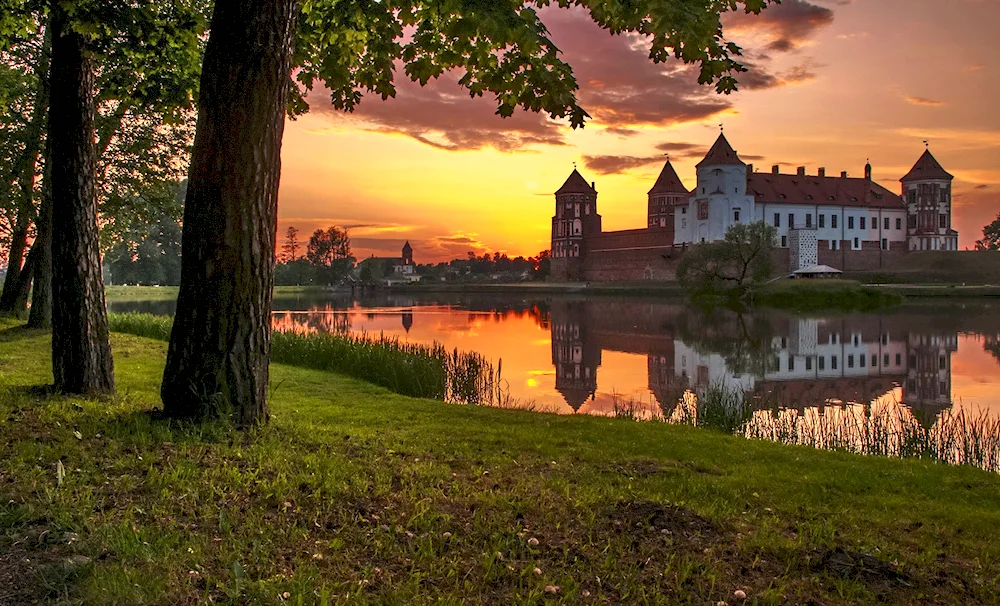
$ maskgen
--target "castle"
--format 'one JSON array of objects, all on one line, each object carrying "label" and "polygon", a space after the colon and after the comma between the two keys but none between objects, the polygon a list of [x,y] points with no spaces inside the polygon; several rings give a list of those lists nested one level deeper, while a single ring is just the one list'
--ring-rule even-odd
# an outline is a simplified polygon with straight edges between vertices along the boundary
[{"label": "castle", "polygon": [[764,221],[776,228],[778,240],[777,265],[792,270],[823,264],[844,271],[868,271],[882,268],[887,261],[915,250],[958,250],[958,234],[952,227],[952,177],[927,149],[902,181],[902,195],[898,195],[872,180],[872,165],[866,164],[863,178],[850,178],[846,172],[828,177],[824,168],[809,176],[803,166],[794,174],[782,174],[776,164],[769,173],[756,172],[752,164],[744,164],[722,133],[702,161],[697,164],[697,185],[688,192],[668,159],[648,196],[647,227],[640,229],[604,232],[598,211],[596,183],[590,183],[575,169],[555,195],[556,207],[552,222],[552,280],[560,281],[673,280],[679,259],[689,245],[721,240],[730,226],[739,223]]}]

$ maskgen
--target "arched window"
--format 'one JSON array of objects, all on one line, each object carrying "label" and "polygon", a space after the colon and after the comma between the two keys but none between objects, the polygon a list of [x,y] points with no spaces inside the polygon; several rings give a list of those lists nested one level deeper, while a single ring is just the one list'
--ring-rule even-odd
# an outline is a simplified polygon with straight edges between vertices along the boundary
[{"label": "arched window", "polygon": [[573,222],[573,235],[580,235],[582,232],[582,223],[580,219],[575,219]]}]

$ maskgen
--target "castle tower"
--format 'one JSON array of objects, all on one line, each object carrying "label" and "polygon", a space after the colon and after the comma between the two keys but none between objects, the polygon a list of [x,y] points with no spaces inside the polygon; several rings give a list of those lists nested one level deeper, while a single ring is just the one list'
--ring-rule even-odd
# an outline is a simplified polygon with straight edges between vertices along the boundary
[{"label": "castle tower", "polygon": [[593,183],[589,184],[575,168],[562,187],[555,193],[556,203],[555,213],[552,220],[551,275],[554,281],[577,281],[585,279],[583,273],[587,238],[601,233],[601,218],[597,211],[597,192]]},{"label": "castle tower", "polygon": [[652,230],[666,230],[672,235],[675,229],[675,208],[688,202],[689,192],[683,185],[669,159],[665,164],[654,186],[648,193],[648,227]]},{"label": "castle tower", "polygon": [[678,208],[680,220],[675,222],[675,244],[711,242],[723,239],[728,228],[735,223],[745,223],[754,221],[754,197],[747,195],[747,169],[724,135],[720,135],[706,156],[697,166],[697,186],[687,205]]},{"label": "castle tower", "polygon": [[958,232],[952,229],[952,186],[953,176],[944,170],[928,149],[918,160],[908,174],[901,179],[903,196],[908,209],[908,226],[907,237],[909,250],[958,250]]}]

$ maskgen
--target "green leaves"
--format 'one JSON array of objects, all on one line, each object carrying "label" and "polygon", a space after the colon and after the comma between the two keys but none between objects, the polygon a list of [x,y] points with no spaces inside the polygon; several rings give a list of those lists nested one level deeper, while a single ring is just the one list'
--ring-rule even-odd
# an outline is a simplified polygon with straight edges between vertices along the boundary
[{"label": "green leaves", "polygon": [[536,0],[527,3],[517,0],[429,0],[413,2],[402,0],[305,0],[302,6],[296,54],[296,79],[303,89],[297,90],[289,110],[293,114],[306,111],[305,96],[320,79],[331,89],[331,102],[336,108],[351,112],[366,94],[375,94],[384,99],[395,95],[394,76],[399,71],[422,85],[449,72],[459,73],[458,81],[473,97],[492,92],[497,102],[497,114],[506,118],[518,108],[568,120],[573,127],[582,127],[589,114],[576,102],[578,86],[571,67],[563,61],[536,9],[550,7],[587,9],[595,22],[613,34],[633,32],[651,40],[650,59],[657,63],[675,59],[700,66],[699,83],[713,85],[720,94],[737,90],[736,74],[747,70],[735,59],[741,55],[740,47],[722,37],[721,13],[738,10],[756,14],[773,0]]}]

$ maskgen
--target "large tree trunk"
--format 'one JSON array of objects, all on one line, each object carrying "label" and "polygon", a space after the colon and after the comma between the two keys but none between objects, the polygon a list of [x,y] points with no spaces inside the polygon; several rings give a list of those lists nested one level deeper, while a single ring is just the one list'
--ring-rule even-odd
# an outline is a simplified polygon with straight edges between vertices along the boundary
[{"label": "large tree trunk", "polygon": [[49,132],[51,143],[52,211],[52,266],[53,304],[52,325],[53,371],[56,389],[66,392],[93,395],[114,393],[113,366],[109,338],[98,237],[95,175],[96,161],[94,126],[95,109],[93,91],[94,73],[83,37],[69,28],[57,1],[53,1],[51,23],[53,30]]},{"label": "large tree trunk", "polygon": [[41,52],[34,68],[38,84],[31,118],[25,133],[25,147],[17,160],[14,168],[20,191],[17,220],[12,234],[7,273],[4,280],[3,291],[0,295],[0,312],[18,315],[25,311],[25,301],[20,297],[24,279],[31,280],[32,275],[22,276],[22,260],[27,247],[27,239],[31,223],[34,219],[35,211],[33,201],[36,168],[41,145],[41,141],[49,104],[49,68],[51,49],[51,32],[47,30],[43,40]]},{"label": "large tree trunk", "polygon": [[45,156],[46,160],[43,178],[43,192],[36,227],[36,238],[32,248],[39,250],[34,268],[34,277],[29,318],[27,324],[28,328],[51,329],[52,307],[52,231],[53,211],[51,156],[52,152],[51,145],[47,142]]},{"label": "large tree trunk", "polygon": [[161,392],[165,415],[181,418],[229,415],[241,427],[265,421],[270,347],[270,318],[281,145],[297,12],[296,0],[217,0],[202,70],[198,122],[189,176],[183,223],[181,284]]}]

